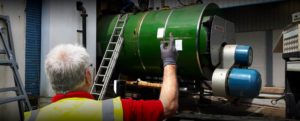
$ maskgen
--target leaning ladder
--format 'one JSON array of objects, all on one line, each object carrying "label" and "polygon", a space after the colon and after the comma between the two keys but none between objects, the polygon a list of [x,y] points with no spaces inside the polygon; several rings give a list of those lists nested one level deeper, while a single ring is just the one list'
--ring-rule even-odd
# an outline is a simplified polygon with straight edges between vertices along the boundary
[{"label": "leaning ladder", "polygon": [[[20,74],[19,76],[18,68],[14,52],[13,48],[12,44],[13,45],[12,39],[10,35],[10,26],[8,22],[6,22],[7,28],[0,27],[0,36],[1,42],[4,48],[5,49],[0,49],[0,55],[4,55],[8,58],[6,59],[0,59],[0,66],[8,66],[12,69],[15,86],[16,87],[12,87],[0,88],[0,93],[5,92],[14,91],[16,92],[16,96],[14,97],[6,97],[0,98],[0,104],[4,104],[16,101],[18,101],[18,104],[20,119],[22,121],[24,120],[24,114],[25,108],[28,110],[32,110],[29,100],[23,85],[21,81]],[[3,32],[6,28],[7,30],[7,34],[9,34],[7,38],[7,41],[4,40],[4,32]]]},{"label": "leaning ladder", "polygon": [[[98,71],[95,77],[94,82],[91,89],[91,94],[96,96],[97,98],[97,100],[101,100],[104,98],[110,79],[113,73],[114,68],[119,55],[120,50],[122,46],[124,40],[123,35],[124,27],[126,23],[128,16],[128,14],[124,14],[126,15],[120,15],[119,14],[118,19],[114,27],[114,29],[107,46],[102,60],[98,69]],[[101,91],[99,91],[99,88],[101,88]]]}]

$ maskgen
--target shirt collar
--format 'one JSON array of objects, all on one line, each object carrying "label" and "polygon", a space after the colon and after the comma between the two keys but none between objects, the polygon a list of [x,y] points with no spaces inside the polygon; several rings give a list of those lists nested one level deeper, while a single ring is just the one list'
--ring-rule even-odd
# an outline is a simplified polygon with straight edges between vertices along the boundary
[{"label": "shirt collar", "polygon": [[62,99],[69,98],[78,97],[76,98],[80,97],[78,98],[83,98],[94,99],[94,97],[90,94],[87,92],[80,91],[82,92],[76,91],[78,92],[69,92],[65,94],[57,94],[53,97],[52,97],[51,101],[52,103]]}]

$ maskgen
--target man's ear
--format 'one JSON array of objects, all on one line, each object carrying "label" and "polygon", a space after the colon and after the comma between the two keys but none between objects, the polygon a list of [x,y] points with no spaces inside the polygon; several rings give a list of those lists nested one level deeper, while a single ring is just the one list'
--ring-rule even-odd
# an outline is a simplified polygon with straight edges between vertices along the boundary
[{"label": "man's ear", "polygon": [[86,74],[85,79],[86,82],[84,83],[91,85],[92,84],[91,75],[91,71],[87,68],[85,72],[85,76]]}]

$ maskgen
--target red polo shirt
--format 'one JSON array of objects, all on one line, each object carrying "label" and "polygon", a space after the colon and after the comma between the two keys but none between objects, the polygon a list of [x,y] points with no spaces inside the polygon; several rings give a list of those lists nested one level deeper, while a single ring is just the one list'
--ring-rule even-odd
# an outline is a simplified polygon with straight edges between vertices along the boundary
[{"label": "red polo shirt", "polygon": [[[138,100],[126,99],[122,99],[121,102],[122,102],[123,112],[123,117],[124,121],[158,121],[163,120],[164,116],[164,112],[162,102],[159,100]],[[55,102],[61,99],[66,98],[77,97],[81,97],[85,98],[94,99],[94,97],[88,93],[86,92],[70,92],[66,94],[57,94],[52,98],[52,102]]]}]

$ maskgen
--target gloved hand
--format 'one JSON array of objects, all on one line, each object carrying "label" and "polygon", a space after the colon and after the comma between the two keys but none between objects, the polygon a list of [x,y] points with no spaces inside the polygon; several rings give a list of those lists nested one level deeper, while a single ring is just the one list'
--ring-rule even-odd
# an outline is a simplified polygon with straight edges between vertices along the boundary
[{"label": "gloved hand", "polygon": [[161,53],[161,57],[163,61],[163,66],[165,67],[167,65],[176,65],[177,52],[175,46],[175,42],[173,37],[171,33],[170,34],[170,38],[169,36],[170,40],[168,46],[166,46],[166,43],[162,43],[160,46]]}]

